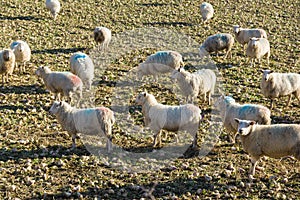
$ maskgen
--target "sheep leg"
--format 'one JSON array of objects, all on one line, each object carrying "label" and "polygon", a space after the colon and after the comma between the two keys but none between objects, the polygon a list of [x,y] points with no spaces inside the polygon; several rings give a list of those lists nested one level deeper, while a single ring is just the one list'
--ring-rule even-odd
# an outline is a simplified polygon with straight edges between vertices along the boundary
[{"label": "sheep leg", "polygon": [[197,146],[197,139],[198,141],[197,131],[194,136],[194,139],[192,143],[192,148],[196,148]]},{"label": "sheep leg", "polygon": [[292,94],[291,93],[288,97],[287,106],[291,105],[290,104],[291,98],[292,98]]},{"label": "sheep leg", "polygon": [[249,177],[251,177],[252,175],[252,178],[255,174],[255,169],[259,158],[253,157],[251,157],[251,166],[249,172]]},{"label": "sheep leg", "polygon": [[[158,131],[157,132],[154,136],[153,148],[154,147],[156,147],[158,142],[160,147],[161,143],[161,131],[160,130]],[[160,141],[157,141],[158,140]]]},{"label": "sheep leg", "polygon": [[270,102],[270,109],[274,108],[273,107],[273,99],[271,99]]},{"label": "sheep leg", "polygon": [[107,138],[107,141],[106,146],[108,154],[110,151],[111,153],[112,147],[112,143],[110,138]]},{"label": "sheep leg", "polygon": [[269,65],[270,61],[269,63],[270,52],[271,51],[269,51],[266,56],[267,58],[267,65]]},{"label": "sheep leg", "polygon": [[208,105],[211,105],[211,94],[212,93],[208,92]]},{"label": "sheep leg", "polygon": [[76,134],[72,134],[72,149],[75,149],[76,147]]}]

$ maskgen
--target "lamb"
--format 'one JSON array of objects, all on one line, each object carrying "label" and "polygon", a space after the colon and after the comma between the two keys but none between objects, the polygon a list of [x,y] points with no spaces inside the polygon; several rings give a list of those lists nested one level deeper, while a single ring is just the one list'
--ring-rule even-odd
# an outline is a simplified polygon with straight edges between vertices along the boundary
[{"label": "lamb", "polygon": [[136,72],[139,79],[142,79],[143,76],[148,75],[152,75],[156,81],[158,78],[158,74],[168,73],[173,71],[174,69],[178,69],[182,66],[184,65],[182,55],[179,53],[175,51],[159,51],[154,54],[150,55],[146,60],[133,70],[136,71]]},{"label": "lamb", "polygon": [[198,94],[203,95],[204,95],[204,101],[206,102],[208,96],[208,103],[210,106],[211,102],[211,95],[214,94],[214,91],[216,83],[216,76],[214,72],[212,70],[208,69],[202,69],[197,71],[193,73],[190,73],[182,68],[177,69],[179,70],[173,70],[171,77],[171,79],[175,80],[177,81],[182,94],[186,98],[186,102],[190,102],[192,103],[195,98],[197,98]]},{"label": "lamb", "polygon": [[204,22],[205,24],[205,22],[213,17],[214,11],[213,7],[210,3],[204,2],[200,5],[200,11],[202,18]]},{"label": "lamb", "polygon": [[253,179],[254,174],[257,163],[262,156],[266,156],[274,158],[279,158],[289,156],[294,156],[298,160],[300,160],[300,125],[292,124],[285,124],[263,125],[259,125],[254,121],[247,120],[243,120],[236,118],[235,120],[238,124],[238,132],[241,136],[242,145],[244,149],[251,157],[251,165],[249,173],[251,179]]},{"label": "lamb", "polygon": [[[242,105],[236,102],[235,101],[232,97],[221,95],[215,103],[215,108],[220,111],[220,116],[222,119],[223,125],[225,128],[230,134],[229,133],[229,138],[232,143],[235,143],[236,133],[238,129],[238,125],[234,119],[236,118],[248,120],[254,120],[260,124],[264,124],[267,125],[271,124],[271,111],[267,108],[261,105],[251,104],[244,104]],[[230,135],[234,134],[233,137]]]},{"label": "lamb", "polygon": [[56,20],[56,18],[59,12],[60,12],[61,6],[59,0],[46,0],[46,8],[50,11],[52,15],[54,20]]},{"label": "lamb", "polygon": [[251,60],[251,67],[253,64],[255,59],[258,59],[260,64],[260,59],[264,56],[266,56],[267,60],[267,64],[269,65],[270,49],[270,45],[268,40],[264,38],[258,38],[252,37],[249,42],[246,50],[246,54]]},{"label": "lamb", "polygon": [[243,45],[243,49],[244,49],[244,45],[248,43],[252,37],[260,38],[264,38],[267,39],[267,34],[265,30],[261,29],[246,29],[242,28],[238,25],[233,25],[233,31],[235,35],[236,40],[241,44]]},{"label": "lamb", "polygon": [[79,105],[81,97],[82,97],[82,88],[83,84],[80,78],[72,73],[70,72],[62,72],[52,71],[46,66],[41,66],[36,70],[35,74],[43,79],[44,82],[46,86],[46,88],[55,94],[55,99],[60,101],[60,94],[67,97],[68,101],[71,105],[72,99],[73,92],[74,93],[76,93],[78,98],[77,105]]},{"label": "lamb", "polygon": [[103,107],[80,109],[73,108],[67,102],[62,102],[54,101],[54,102],[49,111],[51,114],[55,115],[58,121],[62,125],[63,130],[67,131],[72,138],[72,149],[76,148],[76,137],[78,133],[90,135],[103,134],[107,137],[107,141],[106,146],[108,152],[110,152],[112,148],[111,140],[112,138],[112,127],[115,122],[114,113],[109,108]]},{"label": "lamb", "polygon": [[263,75],[260,85],[261,91],[264,96],[271,99],[270,107],[272,110],[273,106],[273,99],[285,96],[288,96],[287,106],[289,106],[291,100],[292,94],[297,98],[300,103],[300,75],[295,73],[275,73],[271,70],[262,70],[260,71],[264,74]]},{"label": "lamb", "polygon": [[94,65],[92,60],[87,54],[80,52],[75,52],[70,58],[70,62],[71,72],[78,76],[82,81],[85,87],[89,90],[91,89],[92,81],[93,83],[94,73]]},{"label": "lamb", "polygon": [[14,69],[15,63],[15,56],[12,50],[8,49],[3,49],[5,50],[0,51],[0,74],[2,74],[2,84],[6,83],[5,82],[5,74],[6,76],[6,80],[8,83],[9,79],[9,75],[12,75]]},{"label": "lamb", "polygon": [[102,45],[102,47],[107,48],[111,40],[111,30],[107,29],[109,28],[103,27],[97,27],[94,29],[93,36],[96,43]]},{"label": "lamb", "polygon": [[[15,55],[16,66],[17,68],[17,63],[23,63],[23,72],[25,72],[26,71],[25,66],[26,62],[30,61],[31,57],[31,50],[29,46],[26,42],[21,40],[18,40],[11,43],[10,47],[13,51]],[[20,67],[20,72],[22,71],[22,67]]]},{"label": "lamb", "polygon": [[218,51],[220,51],[226,49],[226,53],[224,58],[228,58],[227,57],[230,53],[230,57],[232,57],[231,50],[234,43],[234,38],[231,34],[225,33],[219,33],[210,36],[206,39],[200,47],[199,49],[201,58],[205,56],[210,54],[211,52],[215,52],[217,55]]},{"label": "lamb", "polygon": [[181,105],[179,106],[173,106],[165,105],[158,103],[154,96],[146,92],[142,92],[136,97],[136,101],[137,105],[142,105],[142,112],[144,116],[144,121],[145,125],[150,127],[150,128],[154,133],[154,138],[153,147],[161,146],[161,129],[169,131],[176,132],[180,130],[185,131],[191,134],[194,138],[192,145],[194,149],[197,145],[197,132],[201,118],[201,110],[196,106],[192,104]]}]

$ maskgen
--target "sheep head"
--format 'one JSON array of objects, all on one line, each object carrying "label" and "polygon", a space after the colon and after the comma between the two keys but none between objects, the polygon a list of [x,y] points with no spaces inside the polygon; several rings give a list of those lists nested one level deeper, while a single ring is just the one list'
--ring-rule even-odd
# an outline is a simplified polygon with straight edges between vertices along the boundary
[{"label": "sheep head", "polygon": [[267,81],[271,81],[272,79],[271,73],[273,73],[273,70],[261,70],[261,71],[263,74],[263,80],[267,82]]},{"label": "sheep head", "polygon": [[148,94],[147,92],[142,92],[138,94],[135,101],[137,105],[143,105],[145,101]]},{"label": "sheep head", "polygon": [[12,51],[10,50],[4,50],[3,53],[3,59],[4,61],[8,61],[12,59],[14,55]]},{"label": "sheep head", "polygon": [[203,57],[208,55],[209,54],[208,50],[207,52],[204,46],[202,46],[199,48],[199,52],[200,58],[204,58]]},{"label": "sheep head", "polygon": [[171,80],[175,81],[182,78],[183,77],[187,76],[186,75],[184,68],[180,68],[177,70],[173,70],[171,76],[170,75]]},{"label": "sheep head", "polygon": [[237,34],[240,32],[240,26],[238,25],[233,25],[233,31],[236,35]]},{"label": "sheep head", "polygon": [[238,133],[239,133],[244,136],[245,136],[249,135],[252,131],[253,124],[254,126],[256,123],[255,121],[243,120],[237,118],[233,119],[238,123]]},{"label": "sheep head", "polygon": [[38,68],[35,72],[36,75],[39,76],[40,76],[45,73],[49,73],[52,71],[48,68],[50,67],[45,66],[42,66],[38,67]]},{"label": "sheep head", "polygon": [[253,49],[257,49],[258,47],[259,42],[259,38],[251,37],[253,38],[250,38],[248,45],[250,45]]},{"label": "sheep head", "polygon": [[72,108],[67,102],[59,101],[61,102],[57,101],[54,101],[49,111],[49,113],[53,115],[57,115],[59,113],[63,110],[66,111],[71,109]]}]

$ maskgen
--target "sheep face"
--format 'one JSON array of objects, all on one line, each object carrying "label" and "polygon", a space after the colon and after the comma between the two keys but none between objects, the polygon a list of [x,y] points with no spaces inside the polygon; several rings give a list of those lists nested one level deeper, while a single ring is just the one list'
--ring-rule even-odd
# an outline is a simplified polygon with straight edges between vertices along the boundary
[{"label": "sheep face", "polygon": [[97,27],[94,31],[94,40],[99,43],[103,43],[105,39],[105,38],[102,31],[98,28]]},{"label": "sheep face", "polygon": [[68,103],[64,102],[54,101],[54,102],[51,107],[49,111],[49,113],[53,115],[57,115],[61,110],[67,110],[71,108],[71,107]]},{"label": "sheep face", "polygon": [[252,130],[252,126],[256,123],[255,121],[243,120],[242,120],[235,118],[235,120],[238,124],[238,133],[239,133],[244,136],[246,136],[250,134]]},{"label": "sheep face", "polygon": [[261,70],[261,71],[263,74],[263,80],[268,81],[270,80],[270,76],[273,71],[271,70]]},{"label": "sheep face", "polygon": [[40,76],[44,73],[48,73],[52,71],[48,68],[50,67],[43,66],[40,66],[35,72],[35,74],[38,76]]},{"label": "sheep face", "polygon": [[4,61],[8,61],[12,59],[13,55],[13,52],[9,50],[4,50],[3,53],[3,59]]},{"label": "sheep face", "polygon": [[184,70],[183,68],[179,68],[178,70],[173,70],[171,76],[171,80],[175,82],[183,76],[184,76],[184,73],[181,73],[185,71]]},{"label": "sheep face", "polygon": [[252,37],[254,38],[250,38],[248,45],[252,47],[254,49],[256,49],[258,47],[259,39],[260,38],[258,38]]},{"label": "sheep face", "polygon": [[137,105],[143,105],[143,104],[145,101],[147,94],[146,92],[143,92],[141,93],[137,96],[135,101]]},{"label": "sheep face", "polygon": [[240,30],[240,29],[239,25],[234,25],[233,28],[233,32],[236,34],[238,34]]},{"label": "sheep face", "polygon": [[208,53],[202,45],[199,49],[199,52],[200,58],[204,58],[203,57],[208,55],[209,53],[209,51]]}]

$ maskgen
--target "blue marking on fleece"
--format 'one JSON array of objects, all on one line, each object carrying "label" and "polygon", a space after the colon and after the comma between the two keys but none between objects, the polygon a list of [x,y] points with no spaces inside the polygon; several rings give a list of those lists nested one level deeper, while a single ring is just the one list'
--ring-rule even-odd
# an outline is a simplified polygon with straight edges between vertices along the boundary
[{"label": "blue marking on fleece", "polygon": [[227,95],[224,99],[226,103],[234,103],[235,101],[232,97],[228,96]]},{"label": "blue marking on fleece", "polygon": [[222,34],[218,33],[220,34],[216,34],[216,37],[221,39],[223,42],[227,43],[228,41],[228,37],[227,39],[226,35]]},{"label": "blue marking on fleece", "polygon": [[20,43],[16,41],[15,40],[12,44],[12,47],[14,47],[18,45]]},{"label": "blue marking on fleece", "polygon": [[250,113],[254,111],[252,105],[248,104],[244,104],[246,105],[243,105],[239,111],[239,115],[244,115],[248,113]]},{"label": "blue marking on fleece", "polygon": [[87,56],[87,55],[83,53],[79,53],[75,55],[75,60],[77,60],[81,58],[81,59],[85,59]]}]

